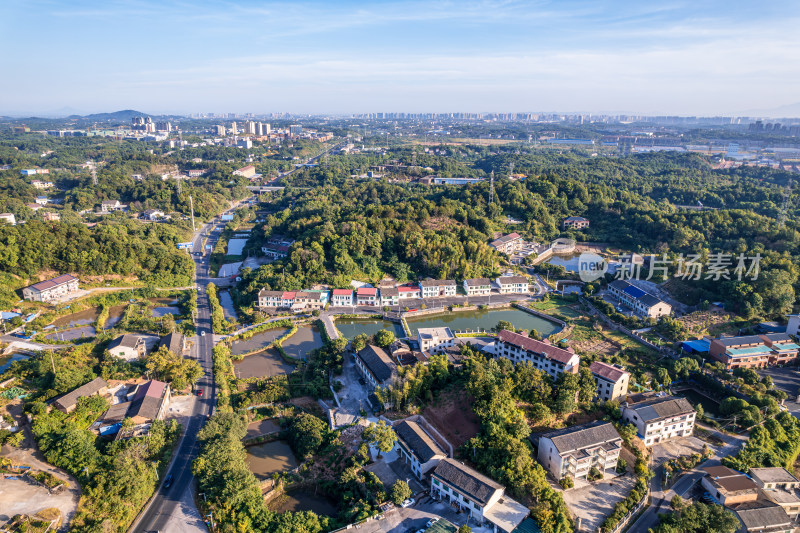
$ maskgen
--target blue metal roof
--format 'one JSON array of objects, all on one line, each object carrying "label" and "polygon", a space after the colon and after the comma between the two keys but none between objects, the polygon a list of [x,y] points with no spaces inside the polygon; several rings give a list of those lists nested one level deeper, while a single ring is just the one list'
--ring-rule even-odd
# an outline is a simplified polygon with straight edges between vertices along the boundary
[{"label": "blue metal roof", "polygon": [[638,288],[632,285],[630,285],[624,289],[624,292],[637,299],[646,294],[645,292]]},{"label": "blue metal roof", "polygon": [[682,342],[682,347],[686,350],[693,352],[705,353],[709,351],[710,347],[710,342],[705,340],[691,340]]}]

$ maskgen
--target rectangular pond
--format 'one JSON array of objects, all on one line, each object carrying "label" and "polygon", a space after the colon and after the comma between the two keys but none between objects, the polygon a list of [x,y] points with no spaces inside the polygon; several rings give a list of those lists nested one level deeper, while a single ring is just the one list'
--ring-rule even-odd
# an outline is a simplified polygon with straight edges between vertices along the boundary
[{"label": "rectangular pond", "polygon": [[384,330],[390,331],[394,333],[396,337],[404,337],[405,335],[401,324],[387,320],[371,318],[372,319],[363,319],[343,318],[335,320],[335,325],[343,337],[347,339],[352,339],[362,333],[372,336],[379,331]]},{"label": "rectangular pond", "polygon": [[460,331],[490,330],[496,326],[499,321],[507,321],[517,328],[529,331],[533,329],[537,331],[544,337],[548,336],[560,330],[562,326],[516,308],[503,308],[501,309],[489,309],[483,310],[479,309],[467,311],[456,311],[448,313],[407,318],[406,320],[412,335],[416,335],[418,328],[448,327],[455,332]]},{"label": "rectangular pond", "polygon": [[274,349],[270,349],[251,355],[245,356],[242,361],[234,361],[234,372],[237,377],[243,379],[257,377],[261,378],[287,374],[291,373],[294,368],[294,366],[285,362],[279,353]]},{"label": "rectangular pond", "polygon": [[250,446],[246,448],[246,461],[250,469],[258,480],[265,480],[270,478],[273,473],[279,473],[296,468],[299,464],[290,447],[287,442],[280,440],[276,440],[271,442]]},{"label": "rectangular pond", "polygon": [[0,355],[0,374],[6,371],[11,365],[15,361],[27,359],[29,355],[18,352],[14,352],[7,355]]},{"label": "rectangular pond", "polygon": [[302,489],[294,489],[272,499],[268,504],[268,508],[276,513],[307,511],[312,511],[319,515],[332,516],[336,516],[337,512],[337,507],[324,497],[320,495],[316,495]]}]

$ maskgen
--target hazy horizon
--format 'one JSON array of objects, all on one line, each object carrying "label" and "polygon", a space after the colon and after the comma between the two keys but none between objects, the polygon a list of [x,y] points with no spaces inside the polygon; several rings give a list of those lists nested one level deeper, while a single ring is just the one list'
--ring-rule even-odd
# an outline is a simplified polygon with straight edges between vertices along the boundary
[{"label": "hazy horizon", "polygon": [[150,114],[239,113],[349,114],[375,112],[540,112],[647,115],[800,116],[800,99],[796,91],[800,77],[799,3],[768,3],[667,1],[652,6],[630,1],[543,1],[529,2],[501,1],[257,2],[230,3],[153,1],[111,2],[99,6],[90,1],[34,0],[0,6],[0,41],[8,51],[1,71],[9,82],[0,87],[0,114],[15,116],[98,113],[134,108]]}]

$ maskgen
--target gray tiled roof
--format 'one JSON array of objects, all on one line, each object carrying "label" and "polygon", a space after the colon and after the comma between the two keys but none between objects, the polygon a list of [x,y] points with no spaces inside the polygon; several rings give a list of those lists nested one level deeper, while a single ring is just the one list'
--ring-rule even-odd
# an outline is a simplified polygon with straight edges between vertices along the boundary
[{"label": "gray tiled roof", "polygon": [[736,511],[739,518],[748,530],[760,529],[784,525],[788,527],[791,523],[791,519],[787,514],[782,507],[773,504],[752,508],[748,505],[737,506]]},{"label": "gray tiled roof", "polygon": [[119,337],[110,342],[107,349],[112,349],[117,347],[136,348],[139,343],[144,341],[139,336],[132,334],[125,334]]},{"label": "gray tiled roof", "polygon": [[693,408],[685,398],[679,397],[665,396],[635,404],[630,406],[644,422],[648,422],[664,418],[672,417],[694,412]]},{"label": "gray tiled roof", "polygon": [[378,382],[383,382],[391,378],[394,372],[395,364],[385,350],[377,346],[372,345],[368,345],[357,354],[369,371],[371,372]]},{"label": "gray tiled roof", "polygon": [[417,458],[420,463],[424,463],[438,455],[446,457],[447,454],[435,443],[431,437],[427,435],[417,422],[413,421],[402,421],[394,427],[395,432],[398,438],[404,442]]},{"label": "gray tiled roof", "polygon": [[545,434],[540,437],[550,439],[561,454],[603,444],[604,443],[622,439],[612,424],[608,422],[597,421],[593,423],[574,426]]},{"label": "gray tiled roof", "polygon": [[484,506],[491,498],[497,490],[502,490],[505,488],[496,482],[463,464],[451,459],[446,459],[441,460],[433,472],[432,476],[437,477],[458,489],[469,496]]},{"label": "gray tiled roof", "polygon": [[103,379],[98,377],[87,383],[62,396],[62,397],[55,401],[55,403],[65,409],[76,404],[78,399],[85,396],[90,396],[97,393],[102,389],[108,387],[108,383]]},{"label": "gray tiled roof", "polygon": [[472,287],[479,286],[491,286],[491,281],[487,278],[475,278],[473,279],[468,279],[464,280],[465,284]]},{"label": "gray tiled roof", "polygon": [[163,337],[159,343],[159,347],[165,347],[175,354],[180,356],[183,355],[184,345],[184,335],[180,333],[174,332]]}]

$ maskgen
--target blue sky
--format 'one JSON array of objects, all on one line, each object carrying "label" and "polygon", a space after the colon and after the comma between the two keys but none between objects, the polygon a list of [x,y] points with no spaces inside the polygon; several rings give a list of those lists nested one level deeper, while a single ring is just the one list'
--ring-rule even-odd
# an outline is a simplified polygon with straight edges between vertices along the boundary
[{"label": "blue sky", "polygon": [[0,70],[5,80],[0,86],[0,113],[53,112],[64,109],[92,112],[132,108],[150,113],[242,112],[348,113],[387,111],[430,112],[471,111],[633,112],[653,114],[734,114],[800,103],[800,1],[677,1],[579,0],[545,1],[400,1],[254,2],[26,0],[4,0],[0,2]]}]

